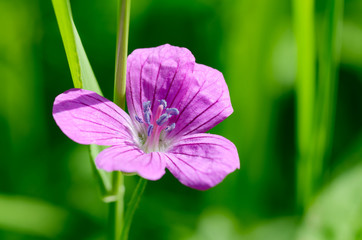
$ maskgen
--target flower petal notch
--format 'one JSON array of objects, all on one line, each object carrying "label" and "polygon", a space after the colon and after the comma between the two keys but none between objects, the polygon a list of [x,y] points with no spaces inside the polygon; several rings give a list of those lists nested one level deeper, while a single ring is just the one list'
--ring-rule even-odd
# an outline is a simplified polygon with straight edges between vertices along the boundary
[{"label": "flower petal notch", "polygon": [[221,136],[204,133],[231,115],[233,111],[227,86],[222,74],[215,69],[196,63],[194,57],[189,50],[167,44],[154,48],[138,49],[129,55],[127,62],[127,73],[126,96],[129,115],[112,102],[100,96],[93,92],[81,89],[71,89],[59,95],[55,100],[53,108],[53,116],[57,124],[66,135],[74,141],[83,144],[111,145],[111,147],[101,152],[96,159],[96,167],[109,171],[120,171],[128,173],[136,173],[142,177],[151,180],[158,180],[164,175],[166,167],[183,184],[192,188],[200,190],[206,190],[218,184],[230,173],[240,167],[238,153],[234,144]]}]

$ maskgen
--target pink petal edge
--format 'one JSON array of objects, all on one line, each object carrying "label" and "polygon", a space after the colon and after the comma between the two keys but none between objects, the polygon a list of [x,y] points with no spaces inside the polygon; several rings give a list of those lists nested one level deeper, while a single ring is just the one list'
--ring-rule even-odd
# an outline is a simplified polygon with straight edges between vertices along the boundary
[{"label": "pink petal edge", "polygon": [[158,105],[158,100],[165,99],[170,105],[172,97],[176,95],[177,89],[171,87],[171,85],[179,85],[185,78],[187,73],[192,72],[195,64],[195,60],[193,55],[188,49],[172,46],[167,44],[152,48],[137,49],[128,56],[127,63],[127,79],[126,90],[127,104],[129,112],[132,118],[135,115],[142,116],[142,102],[151,101],[151,109],[153,113],[156,110]]},{"label": "pink petal edge", "polygon": [[209,130],[227,118],[234,111],[231,105],[229,91],[223,76],[222,73],[215,69],[201,64],[196,64],[192,75],[188,75],[188,92],[182,96],[182,101],[179,102],[177,107],[180,111],[180,113],[175,120],[177,128],[170,133],[170,137],[175,136],[182,136],[195,133],[203,133]]},{"label": "pink petal edge", "polygon": [[240,167],[240,164],[237,150],[234,144],[225,138],[217,135],[209,134],[194,134],[192,135],[186,136],[179,140],[171,150],[166,153],[167,161],[167,167],[174,176],[183,184],[189,187],[200,190],[206,190],[220,183],[227,175]]},{"label": "pink petal edge", "polygon": [[163,153],[155,152],[149,153],[145,153],[132,143],[130,142],[124,142],[123,144],[115,146],[110,147],[102,151],[96,158],[96,166],[101,169],[108,171],[119,171],[129,173],[136,173],[142,177],[149,180],[157,180],[161,178],[165,173],[166,162]]},{"label": "pink petal edge", "polygon": [[195,63],[195,59],[189,50],[167,44],[158,47],[143,49],[137,49],[129,55],[127,63],[127,105],[131,118],[137,116],[142,117],[142,102],[151,101],[151,109],[154,113],[158,104],[158,100],[165,99],[169,108],[177,108],[181,114],[170,118],[168,124],[176,123],[176,127],[170,134],[170,136],[181,136],[192,133],[199,133],[206,132],[229,116],[233,111],[230,100],[229,93],[226,83],[223,76],[219,71],[201,64]]},{"label": "pink petal edge", "polygon": [[118,144],[124,140],[131,139],[133,134],[132,125],[131,121],[128,115],[114,103],[92,91],[81,89],[71,89],[55,97],[53,108],[53,116],[57,124],[64,133],[75,142],[82,144],[113,145]]}]

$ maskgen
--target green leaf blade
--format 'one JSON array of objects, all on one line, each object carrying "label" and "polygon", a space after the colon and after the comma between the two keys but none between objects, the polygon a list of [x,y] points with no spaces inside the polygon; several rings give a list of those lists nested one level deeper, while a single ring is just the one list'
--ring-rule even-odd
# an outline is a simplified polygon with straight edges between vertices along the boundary
[{"label": "green leaf blade", "polygon": [[82,88],[96,92],[101,95],[103,94],[100,89],[86,54],[72,17],[70,5],[68,0],[52,0],[53,5],[57,20],[63,42],[66,53],[73,81],[74,87],[78,88]]},{"label": "green leaf blade", "polygon": [[[101,95],[103,95],[94,74],[90,64],[73,20],[69,0],[52,0],[53,5],[65,50],[73,82],[75,88],[81,88],[93,91]],[[90,148],[91,165],[93,170],[100,185],[101,192],[103,196],[103,201],[109,201],[110,197],[109,195],[110,187],[110,175],[102,170],[97,169],[94,163],[95,158],[103,148],[95,145],[91,145]]]}]

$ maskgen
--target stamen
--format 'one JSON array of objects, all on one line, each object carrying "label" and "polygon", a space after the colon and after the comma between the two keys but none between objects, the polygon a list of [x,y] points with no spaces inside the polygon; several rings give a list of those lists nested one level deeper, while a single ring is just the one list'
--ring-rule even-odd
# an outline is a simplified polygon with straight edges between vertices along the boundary
[{"label": "stamen", "polygon": [[138,123],[143,123],[142,119],[137,116],[136,114],[135,117],[136,121],[140,122]]},{"label": "stamen", "polygon": [[151,112],[152,111],[148,110],[144,112],[144,121],[148,124],[150,124]]},{"label": "stamen", "polygon": [[[138,123],[145,124],[138,130],[141,130],[140,135],[140,143],[142,143],[142,149],[146,152],[158,151],[162,151],[166,148],[167,143],[166,139],[167,133],[175,129],[176,123],[166,123],[173,116],[180,114],[177,108],[167,108],[167,103],[165,99],[160,99],[162,100],[158,100],[159,105],[151,108],[151,101],[146,101],[142,103],[143,112],[141,116],[135,115],[134,118]],[[146,133],[143,131],[146,130]]]},{"label": "stamen", "polygon": [[149,111],[150,110],[151,102],[149,101],[145,101],[147,102],[143,102],[143,112]]},{"label": "stamen", "polygon": [[150,124],[151,114],[151,109],[150,111],[151,102],[149,101],[145,101],[147,102],[143,102],[143,106],[144,120],[147,124]]},{"label": "stamen", "polygon": [[150,136],[152,134],[153,128],[154,128],[152,124],[151,123],[148,127],[147,131],[147,135]]},{"label": "stamen", "polygon": [[156,120],[157,125],[162,126],[168,119],[171,115],[164,113],[166,114],[162,114],[157,121]]},{"label": "stamen", "polygon": [[168,132],[172,131],[175,127],[175,125],[177,124],[173,123],[171,125],[166,127],[165,130],[167,132]]},{"label": "stamen", "polygon": [[160,105],[163,105],[164,108],[168,107],[167,106],[167,102],[163,99],[158,101],[160,102]]},{"label": "stamen", "polygon": [[167,108],[166,111],[166,113],[173,116],[174,115],[178,115],[179,113],[178,109],[176,108]]}]

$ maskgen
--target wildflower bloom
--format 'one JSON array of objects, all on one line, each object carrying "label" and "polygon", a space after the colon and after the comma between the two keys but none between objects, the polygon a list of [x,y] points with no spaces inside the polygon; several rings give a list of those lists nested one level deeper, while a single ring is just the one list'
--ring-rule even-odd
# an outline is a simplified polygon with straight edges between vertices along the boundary
[{"label": "wildflower bloom", "polygon": [[54,119],[63,132],[76,143],[85,144],[111,145],[98,155],[95,161],[98,168],[108,171],[120,171],[128,173],[136,173],[142,177],[151,180],[158,180],[164,175],[166,167],[183,184],[195,189],[204,190],[214,186],[220,182],[230,173],[239,167],[239,158],[236,148],[233,143],[221,136],[204,133],[231,115],[233,111],[230,100],[228,88],[222,75],[219,71],[203,65],[195,63],[195,58],[188,49],[171,46],[167,44],[155,48],[139,49],[130,54],[127,61],[127,69],[126,96],[129,115],[112,102],[91,91],[80,89],[71,89],[57,96],[54,103],[53,112]]}]

